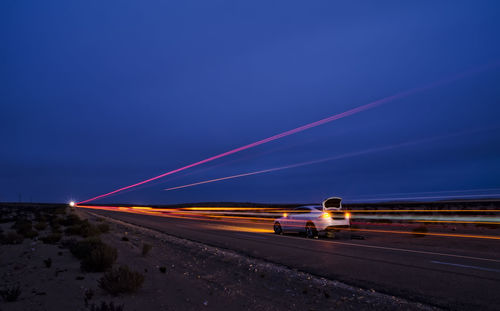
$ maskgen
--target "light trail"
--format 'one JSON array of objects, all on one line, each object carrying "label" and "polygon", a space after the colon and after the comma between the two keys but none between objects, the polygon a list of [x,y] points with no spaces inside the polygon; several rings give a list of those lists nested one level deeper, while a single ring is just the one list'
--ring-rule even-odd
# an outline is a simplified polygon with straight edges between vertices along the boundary
[{"label": "light trail", "polygon": [[185,170],[199,165],[213,161],[220,158],[270,142],[310,129],[346,117],[371,109],[390,102],[446,84],[489,69],[498,66],[500,62],[493,63],[477,67],[470,70],[423,86],[398,93],[369,103],[323,119],[310,123],[304,125],[246,145],[234,149],[176,169],[167,172],[157,176],[108,192],[77,203],[78,204],[86,203],[115,194],[150,182]]},{"label": "light trail", "polygon": [[421,194],[437,194],[441,193],[446,194],[446,193],[469,192],[483,192],[500,191],[500,188],[482,188],[478,189],[473,189],[451,190],[429,191],[417,192],[395,193],[378,194],[374,195],[357,195],[357,197],[361,197],[388,196],[397,196]]},{"label": "light trail", "polygon": [[436,196],[426,196],[406,197],[402,197],[380,198],[372,198],[366,199],[356,200],[356,202],[365,202],[384,201],[407,200],[411,200],[434,199],[454,199],[461,198],[465,199],[470,198],[500,198],[500,193],[491,193],[489,194],[466,195],[458,195]]},{"label": "light trail", "polygon": [[[304,162],[278,167],[256,171],[207,180],[184,185],[163,189],[166,191],[170,191],[216,182],[238,178],[267,173],[316,164],[324,162],[336,160],[378,152],[390,150],[397,148],[419,144],[458,136],[492,129],[490,128],[480,128],[469,131],[462,131],[455,133],[434,137],[421,139],[387,146],[373,148],[365,150],[348,153],[321,159]],[[456,196],[447,196],[444,198],[453,198]],[[375,200],[391,200],[390,199],[372,199]],[[430,197],[421,197],[424,198],[432,198]],[[496,195],[500,197],[500,194]]]},{"label": "light trail", "polygon": [[[281,216],[281,213],[272,217],[257,217],[259,213],[247,213],[244,215],[215,215],[207,214],[206,211],[196,211],[173,209],[158,209],[147,207],[124,207],[102,206],[87,206],[83,205],[78,207],[93,209],[123,212],[128,213],[149,215],[151,216],[201,221],[205,223],[208,228],[243,232],[264,233],[272,233],[271,226],[275,218]],[[363,228],[351,228],[340,230],[355,231],[360,231],[378,233],[397,234],[445,237],[471,238],[478,239],[500,240],[500,236],[435,232],[418,232],[398,230],[367,229]],[[447,223],[454,224],[463,223],[491,225],[498,225],[500,222],[484,221],[465,221],[453,219],[449,219],[445,221],[427,219],[423,220],[407,218],[403,221],[412,223],[425,222]],[[413,226],[413,224],[387,224],[391,226],[395,225],[400,226]],[[365,225],[388,225],[386,224],[380,224],[364,223]],[[354,222],[354,224],[359,225],[363,223]]]},{"label": "light trail", "polygon": [[360,210],[358,209],[348,209],[344,210],[353,213],[381,213],[379,212],[388,213],[410,213],[414,212],[419,213],[431,213],[442,212],[446,213],[451,212],[455,213],[460,212],[482,212],[480,213],[491,212],[496,213],[500,212],[500,209],[469,209],[471,210],[463,209],[445,209],[441,210],[437,209],[379,209],[381,210],[373,209]]},{"label": "light trail", "polygon": [[500,225],[500,222],[480,221],[471,221],[451,220],[413,220],[414,222],[425,223],[443,223],[456,224],[454,223],[461,224],[475,224],[494,225]]},{"label": "light trail", "polygon": [[380,105],[409,95],[415,93],[421,89],[414,89],[416,90],[407,91],[366,104],[315,122],[310,123],[302,126],[255,142],[205,159],[162,174],[142,181],[92,198],[76,203],[81,204],[85,203],[109,196],[128,189],[171,175],[202,164],[207,163],[226,156],[264,144],[290,135],[334,121],[375,107]]},{"label": "light trail", "polygon": [[427,235],[432,236],[449,237],[470,238],[483,239],[500,240],[500,236],[475,235],[469,234],[458,234],[444,233],[424,232],[426,233],[420,232],[407,231],[391,230],[365,229],[353,228],[349,228],[350,231],[356,231],[369,232],[380,233],[403,234],[420,235],[424,236]]}]

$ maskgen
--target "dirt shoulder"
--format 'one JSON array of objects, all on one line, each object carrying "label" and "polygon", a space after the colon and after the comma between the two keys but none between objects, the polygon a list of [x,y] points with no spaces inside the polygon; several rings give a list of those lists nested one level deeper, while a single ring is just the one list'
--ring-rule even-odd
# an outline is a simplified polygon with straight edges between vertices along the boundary
[{"label": "dirt shoulder", "polygon": [[[109,232],[100,234],[100,240],[117,250],[117,260],[113,267],[125,265],[145,276],[142,287],[134,293],[112,296],[97,285],[104,272],[90,273],[81,271],[79,260],[67,249],[58,244],[45,244],[35,238],[16,245],[1,245],[0,274],[3,288],[18,284],[23,291],[15,302],[1,302],[0,310],[90,310],[93,303],[97,306],[103,301],[112,302],[117,306],[123,306],[123,310],[225,310],[229,309],[242,310],[323,310],[327,309],[346,310],[417,310],[430,308],[420,304],[366,290],[355,288],[333,280],[329,280],[274,264],[245,256],[236,252],[213,247],[110,219],[105,219],[110,228]],[[88,217],[90,224],[102,224],[104,219],[79,211],[81,217]],[[144,243],[152,247],[147,254],[143,255]],[[93,293],[85,304],[85,295],[89,290]],[[52,264],[48,268],[44,261],[51,257]]]},{"label": "dirt shoulder", "polygon": [[[108,241],[119,249],[121,259],[133,265],[134,269],[147,268],[147,279],[140,295],[156,299],[151,306],[159,309],[170,310],[180,309],[195,310],[202,308],[209,310],[233,309],[240,310],[282,310],[292,309],[315,310],[334,309],[341,310],[400,310],[429,309],[425,306],[381,294],[352,287],[342,283],[318,277],[282,266],[247,257],[232,251],[222,249],[187,240],[174,237],[152,230],[114,220],[108,219],[114,227]],[[124,303],[133,310],[143,305],[137,300],[131,297],[122,297]],[[138,256],[144,242],[151,244],[153,248],[147,257]],[[125,243],[120,240],[120,234],[128,236],[131,240]],[[159,271],[160,266],[166,268],[165,274]]]}]

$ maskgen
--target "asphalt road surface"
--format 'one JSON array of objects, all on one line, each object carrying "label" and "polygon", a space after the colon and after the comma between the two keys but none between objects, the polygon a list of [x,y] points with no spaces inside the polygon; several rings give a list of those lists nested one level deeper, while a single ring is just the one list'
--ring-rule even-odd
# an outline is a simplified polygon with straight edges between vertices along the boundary
[{"label": "asphalt road surface", "polygon": [[351,239],[350,233],[346,232],[333,239],[307,239],[298,235],[276,235],[264,231],[272,229],[272,221],[267,224],[253,224],[249,221],[241,224],[226,220],[207,221],[203,220],[175,218],[99,210],[85,209],[87,211],[160,231],[165,233],[214,246],[237,251],[249,256],[284,265],[295,269],[360,287],[447,309],[474,310],[500,310],[500,240],[426,236],[418,238],[409,235],[363,232],[355,232],[365,238],[364,240]]}]

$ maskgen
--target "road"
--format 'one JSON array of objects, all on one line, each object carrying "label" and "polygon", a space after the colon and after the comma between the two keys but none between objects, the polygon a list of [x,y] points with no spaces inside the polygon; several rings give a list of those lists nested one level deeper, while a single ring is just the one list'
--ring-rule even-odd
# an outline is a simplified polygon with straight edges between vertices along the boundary
[{"label": "road", "polygon": [[363,288],[447,309],[476,310],[498,310],[500,303],[500,240],[427,236],[420,238],[407,235],[361,232],[365,240],[353,240],[347,232],[334,239],[309,239],[296,235],[275,235],[268,232],[273,223],[263,225],[246,221],[242,224],[237,224],[233,221],[219,220],[213,221],[166,217],[101,210],[85,209],[87,211],[160,231],[165,233],[214,246],[237,251],[249,256],[284,265],[288,267]]}]

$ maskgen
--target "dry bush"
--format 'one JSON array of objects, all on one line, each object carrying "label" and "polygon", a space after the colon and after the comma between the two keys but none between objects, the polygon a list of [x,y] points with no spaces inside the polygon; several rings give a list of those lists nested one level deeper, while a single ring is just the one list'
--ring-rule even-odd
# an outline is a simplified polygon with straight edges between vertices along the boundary
[{"label": "dry bush", "polygon": [[103,276],[99,281],[99,287],[109,293],[113,295],[117,295],[123,293],[132,293],[138,290],[142,285],[144,281],[144,277],[141,273],[131,270],[130,270],[128,266],[119,266],[121,267],[106,272]]},{"label": "dry bush", "polygon": [[52,210],[52,213],[56,215],[65,215],[67,213],[66,208],[67,207],[57,207]]},{"label": "dry bush", "polygon": [[64,238],[66,239],[62,239],[60,245],[61,243],[61,247],[64,248],[71,250],[78,242],[78,240],[74,238]]},{"label": "dry bush", "polygon": [[81,241],[77,241],[74,239],[69,239],[65,240],[62,244],[69,248],[72,254],[79,259],[82,259],[89,255],[93,249],[99,246],[105,244],[98,238],[88,238],[86,239]]},{"label": "dry bush", "polygon": [[114,248],[104,243],[99,238],[89,238],[77,242],[75,241],[68,245],[72,254],[81,260],[81,269],[88,272],[101,272],[111,268],[117,257],[117,250]]},{"label": "dry bush", "polygon": [[66,226],[72,226],[81,224],[82,220],[76,215],[74,214],[70,214],[60,221],[60,224]]},{"label": "dry bush", "polygon": [[101,234],[101,230],[96,226],[89,223],[88,222],[86,219],[82,224],[81,226],[81,230],[80,235],[83,237],[97,236],[97,235]]},{"label": "dry bush", "polygon": [[30,220],[22,219],[18,219],[11,228],[16,230],[17,233],[21,235],[25,238],[29,238],[31,239],[37,236],[38,236],[38,232],[34,231],[32,226],[32,222]]},{"label": "dry bush", "polygon": [[22,232],[22,234],[24,237],[25,238],[32,239],[38,236],[38,232],[34,230],[28,230],[30,231],[26,231]]},{"label": "dry bush", "polygon": [[91,253],[82,259],[81,263],[81,267],[83,271],[92,272],[102,272],[112,267],[117,258],[117,250],[109,245],[103,243],[103,244],[98,245],[89,252]]},{"label": "dry bush", "polygon": [[78,235],[83,237],[87,237],[99,235],[101,232],[99,228],[89,223],[88,220],[84,220],[78,224],[75,224],[70,226],[65,229],[65,234],[68,235]]},{"label": "dry bush", "polygon": [[0,290],[0,295],[5,301],[10,302],[16,301],[21,294],[21,289],[19,285],[15,285],[17,286],[7,287],[6,289],[2,290]]},{"label": "dry bush", "polygon": [[90,310],[91,311],[122,311],[124,310],[124,306],[122,305],[117,305],[115,306],[113,302],[107,303],[105,303],[104,301],[99,305],[92,304]]},{"label": "dry bush", "polygon": [[28,231],[32,229],[32,223],[30,220],[24,219],[19,219],[15,221],[15,223],[10,227],[15,230],[19,233],[19,232]]},{"label": "dry bush", "polygon": [[34,226],[35,229],[39,231],[45,230],[47,227],[47,223],[45,221],[41,221],[37,223]]},{"label": "dry bush", "polygon": [[84,302],[86,307],[88,306],[88,302],[92,299],[95,293],[94,294],[94,290],[89,288],[90,289],[86,289],[84,293]]},{"label": "dry bush", "polygon": [[52,265],[52,259],[50,258],[46,258],[48,259],[43,260],[44,263],[47,268],[50,268]]},{"label": "dry bush", "polygon": [[143,246],[142,251],[142,255],[145,256],[147,255],[152,248],[152,245],[148,244],[149,243],[144,243]]},{"label": "dry bush", "polygon": [[55,244],[61,240],[62,236],[62,234],[58,233],[52,233],[48,235],[40,238],[41,241],[46,244]]},{"label": "dry bush", "polygon": [[61,227],[61,222],[64,220],[61,218],[57,217],[53,217],[49,220],[49,224],[53,232],[54,231],[59,231]]},{"label": "dry bush", "polygon": [[97,226],[98,230],[102,233],[108,233],[110,231],[110,227],[109,224],[105,223],[101,223],[103,224],[98,224]]},{"label": "dry bush", "polygon": [[23,242],[24,238],[25,237],[13,231],[11,231],[9,232],[3,236],[2,243],[3,244],[20,244]]}]

